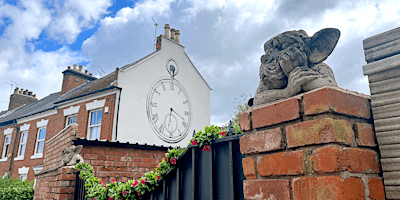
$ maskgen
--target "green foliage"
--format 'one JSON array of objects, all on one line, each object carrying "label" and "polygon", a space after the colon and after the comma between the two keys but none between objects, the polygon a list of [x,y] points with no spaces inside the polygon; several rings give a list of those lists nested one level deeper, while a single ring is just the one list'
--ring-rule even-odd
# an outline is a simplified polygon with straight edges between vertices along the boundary
[{"label": "green foliage", "polygon": [[26,182],[28,181],[22,181],[17,178],[10,178],[8,173],[4,178],[4,179],[0,177],[0,199],[13,199],[17,200],[22,199],[33,199],[34,193],[34,189],[33,185],[34,181]]},{"label": "green foliage", "polygon": [[219,127],[217,126],[211,125],[210,127],[206,126],[204,129],[204,131],[201,130],[196,133],[194,137],[190,140],[189,144],[195,145],[199,145],[201,147],[204,145],[203,151],[209,151],[210,147],[209,145],[211,145],[212,141],[219,138],[222,138],[226,133],[225,131],[221,131]]},{"label": "green foliage", "polygon": [[148,192],[152,191],[155,187],[159,185],[158,183],[165,174],[167,172],[171,169],[175,167],[177,160],[181,155],[185,149],[174,148],[176,149],[170,149],[165,155],[161,163],[157,167],[154,171],[147,172],[144,177],[142,177],[138,180],[130,180],[125,183],[118,182],[114,180],[107,184],[102,182],[99,178],[95,177],[95,172],[92,166],[86,163],[80,163],[75,166],[76,170],[80,171],[79,177],[85,180],[85,186],[87,190],[87,198],[94,200],[104,200],[117,199],[121,200],[130,199],[139,199],[138,197]]}]

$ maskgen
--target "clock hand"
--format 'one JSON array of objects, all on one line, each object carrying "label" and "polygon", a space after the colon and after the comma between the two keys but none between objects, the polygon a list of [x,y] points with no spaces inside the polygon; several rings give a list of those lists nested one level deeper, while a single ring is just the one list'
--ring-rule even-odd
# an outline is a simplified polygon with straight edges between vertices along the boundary
[{"label": "clock hand", "polygon": [[170,126],[171,122],[171,118],[172,108],[171,108],[169,120],[168,127]]},{"label": "clock hand", "polygon": [[172,111],[177,115],[178,115],[182,120],[187,121],[177,113],[171,108],[171,112]]}]

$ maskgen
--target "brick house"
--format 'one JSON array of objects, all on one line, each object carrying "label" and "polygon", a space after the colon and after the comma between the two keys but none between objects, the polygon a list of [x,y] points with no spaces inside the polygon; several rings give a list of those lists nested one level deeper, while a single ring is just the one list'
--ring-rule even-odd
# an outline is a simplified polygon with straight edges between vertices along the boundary
[{"label": "brick house", "polygon": [[[31,91],[15,88],[14,92],[10,97],[9,110],[0,112],[0,131],[3,135],[0,139],[0,175],[10,172],[12,176],[17,176],[21,179],[34,180],[37,173],[58,166],[62,149],[72,144],[83,144],[88,147],[81,154],[91,154],[84,158],[90,162],[99,163],[90,152],[94,149],[105,149],[115,153],[126,147],[130,150],[132,155],[136,155],[135,151],[143,153],[143,149],[156,152],[147,158],[140,158],[138,163],[130,165],[137,166],[142,160],[152,164],[139,164],[142,169],[135,174],[139,176],[161,159],[160,152],[165,152],[169,146],[187,142],[191,136],[191,132],[209,124],[210,88],[190,61],[179,41],[179,32],[175,34],[175,30],[171,28],[171,38],[169,38],[169,24],[165,36],[161,35],[158,38],[156,51],[135,62],[122,67],[101,78],[94,77],[80,66],[74,65],[63,71],[62,87],[60,92],[51,94],[39,100]],[[183,87],[190,88],[189,83],[193,83],[198,89],[195,94],[191,91],[185,93],[182,105],[190,110],[181,110],[186,121],[181,122],[173,114],[169,114],[171,125],[166,128],[165,132],[171,137],[179,131],[180,135],[174,135],[180,140],[173,140],[169,141],[161,138],[153,127],[159,125],[157,121],[152,124],[152,119],[141,104],[139,110],[131,105],[146,101],[146,95],[137,94],[152,92],[154,87],[141,83],[139,79],[129,78],[134,73],[142,73],[142,78],[148,80],[152,83],[160,77],[155,71],[161,69],[168,73],[171,65],[176,65],[170,78],[170,90],[183,97]],[[112,155],[105,154],[103,161],[107,163]],[[140,69],[146,69],[148,73],[136,71]],[[99,169],[107,167],[103,164],[96,167]],[[132,85],[140,86],[138,92]],[[175,129],[168,130],[167,128],[176,125]],[[73,137],[66,137],[70,133],[74,133]],[[168,58],[166,69],[165,65],[165,58]],[[136,113],[127,117],[127,113]],[[198,98],[203,100],[199,105]],[[181,112],[175,106],[176,112]],[[142,123],[143,118],[148,121]],[[121,170],[119,166],[114,170]],[[133,168],[126,168],[128,172]],[[162,81],[160,87],[165,85]],[[127,162],[132,159],[125,158]],[[187,101],[192,100],[192,105]],[[197,115],[196,110],[201,110]]]}]

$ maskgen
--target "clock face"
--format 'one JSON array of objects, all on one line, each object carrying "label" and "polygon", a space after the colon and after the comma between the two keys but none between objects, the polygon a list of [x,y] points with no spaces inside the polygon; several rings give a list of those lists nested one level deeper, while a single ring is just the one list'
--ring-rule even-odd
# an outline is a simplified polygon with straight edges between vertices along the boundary
[{"label": "clock face", "polygon": [[192,114],[191,111],[191,102],[185,89],[181,83],[172,77],[164,77],[166,78],[161,78],[155,81],[149,90],[146,103],[148,119],[152,128],[158,137],[164,141],[170,143],[177,143],[187,136],[191,123]]}]

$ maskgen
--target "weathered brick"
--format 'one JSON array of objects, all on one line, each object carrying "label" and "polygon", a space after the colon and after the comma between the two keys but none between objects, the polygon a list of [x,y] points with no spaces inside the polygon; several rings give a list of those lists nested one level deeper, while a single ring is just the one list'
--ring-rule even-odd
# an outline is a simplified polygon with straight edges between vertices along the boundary
[{"label": "weathered brick", "polygon": [[238,115],[239,126],[240,126],[241,131],[248,131],[252,129],[251,118],[248,112],[242,112],[242,113]]},{"label": "weathered brick", "polygon": [[332,111],[343,114],[348,115],[369,119],[371,116],[369,102],[367,98],[360,95],[352,94],[348,92],[340,91],[335,89],[329,88],[326,88],[314,91],[304,94],[303,98],[304,110],[305,115],[313,115]]},{"label": "weathered brick", "polygon": [[299,118],[300,116],[299,111],[300,113],[300,106],[298,101],[295,97],[291,99],[285,100],[281,102],[279,102],[254,109],[252,113],[252,124],[253,128],[258,128],[280,123],[283,122],[288,121]]},{"label": "weathered brick", "polygon": [[338,142],[346,144],[350,144],[352,141],[353,131],[351,126],[349,122],[345,120],[340,120],[329,118],[320,119],[302,122],[292,125],[286,127],[287,139],[288,146],[289,148],[314,144],[329,143],[334,142]]},{"label": "weathered brick", "polygon": [[257,169],[260,175],[260,176],[283,175],[296,175],[301,174],[305,170],[304,155],[304,151],[295,151],[293,152],[286,152],[270,154],[262,156],[260,160],[257,165]]},{"label": "weathered brick", "polygon": [[355,133],[358,144],[362,146],[366,146],[375,147],[376,145],[374,134],[373,126],[371,124],[361,123],[356,123],[355,126]]},{"label": "weathered brick", "polygon": [[262,180],[246,180],[243,182],[244,198],[247,199],[273,199],[286,200],[290,200],[290,189],[289,180],[279,179],[281,180],[268,180],[264,179]]},{"label": "weathered brick", "polygon": [[364,188],[362,180],[360,178],[352,177],[345,179],[338,176],[327,176],[325,177],[307,177],[297,178],[293,179],[292,183],[292,187],[294,200],[323,200],[328,199],[333,200],[356,199],[362,200],[365,196]]},{"label": "weathered brick", "polygon": [[104,150],[100,149],[92,149],[92,153],[95,154],[104,154]]},{"label": "weathered brick", "polygon": [[385,196],[384,186],[381,178],[372,178],[368,180],[369,192],[369,197],[373,200],[384,200],[386,199]]},{"label": "weathered brick", "polygon": [[248,158],[243,158],[242,160],[243,172],[247,179],[254,179],[256,178],[255,169],[255,159],[251,157],[246,157]]},{"label": "weathered brick", "polygon": [[313,163],[313,167],[315,171],[323,173],[339,172],[347,170],[351,172],[378,173],[379,173],[379,165],[377,161],[377,153],[372,150],[363,149],[355,148],[348,148],[332,146],[325,147],[319,148],[313,151],[311,158]]},{"label": "weathered brick", "polygon": [[240,149],[243,155],[244,154],[250,154],[255,153],[266,152],[281,149],[285,148],[284,147],[282,139],[282,133],[280,128],[276,128],[271,130],[261,131],[251,135],[246,135],[241,137],[240,140]]},{"label": "weathered brick", "polygon": [[83,158],[85,159],[92,160],[96,160],[97,159],[97,155],[95,154],[84,154]]}]

